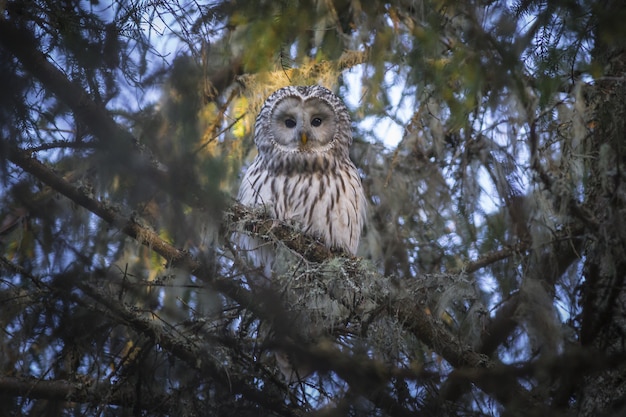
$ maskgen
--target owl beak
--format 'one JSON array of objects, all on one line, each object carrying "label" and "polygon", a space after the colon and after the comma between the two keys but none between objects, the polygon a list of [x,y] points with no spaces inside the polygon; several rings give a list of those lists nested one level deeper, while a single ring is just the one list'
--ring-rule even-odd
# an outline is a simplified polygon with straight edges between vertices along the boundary
[{"label": "owl beak", "polygon": [[308,138],[305,132],[302,132],[300,138],[303,145],[307,145],[306,144],[308,140]]}]

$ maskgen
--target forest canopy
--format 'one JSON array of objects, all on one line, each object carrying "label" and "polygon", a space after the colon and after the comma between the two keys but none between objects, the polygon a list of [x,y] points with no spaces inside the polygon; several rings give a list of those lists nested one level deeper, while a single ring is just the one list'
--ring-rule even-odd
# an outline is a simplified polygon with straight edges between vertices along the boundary
[{"label": "forest canopy", "polygon": [[[7,0],[0,3],[0,323],[0,407],[2,415],[283,416],[319,415],[436,416],[620,416],[626,414],[626,37],[626,5],[617,0],[488,1],[340,0],[221,1]],[[346,103],[352,122],[351,158],[358,169],[369,207],[357,257],[329,248],[291,223],[276,221],[268,210],[243,206],[235,200],[242,176],[255,156],[254,121],[265,99],[281,86],[325,85]],[[268,285],[254,284],[259,271],[236,241],[242,234],[266,243],[283,263]],[[280,351],[307,374],[290,382],[280,373]]]}]

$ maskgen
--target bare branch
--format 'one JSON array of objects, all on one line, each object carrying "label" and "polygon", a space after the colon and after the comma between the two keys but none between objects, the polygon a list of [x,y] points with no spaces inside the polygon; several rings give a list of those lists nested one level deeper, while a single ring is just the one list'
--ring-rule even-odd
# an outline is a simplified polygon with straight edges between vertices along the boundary
[{"label": "bare branch", "polygon": [[44,380],[30,377],[0,376],[0,391],[6,395],[26,397],[33,399],[43,399],[72,402],[87,403],[97,402],[102,398],[106,398],[109,405],[125,405],[132,404],[136,407],[146,409],[168,411],[168,406],[172,401],[169,396],[164,394],[158,395],[146,392],[139,399],[135,387],[129,386],[121,387],[105,383],[101,381],[82,380],[79,376],[77,381],[59,380]]},{"label": "bare branch", "polygon": [[525,242],[520,242],[510,247],[505,248],[487,253],[483,255],[479,258],[464,265],[462,269],[464,273],[470,274],[477,271],[482,268],[526,250],[530,247],[530,242],[524,241]]}]

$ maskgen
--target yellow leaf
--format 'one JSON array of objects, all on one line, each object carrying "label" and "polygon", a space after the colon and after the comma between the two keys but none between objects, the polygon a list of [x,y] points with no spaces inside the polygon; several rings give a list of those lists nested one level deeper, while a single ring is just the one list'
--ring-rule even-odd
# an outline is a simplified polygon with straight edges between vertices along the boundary
[{"label": "yellow leaf", "polygon": [[236,99],[233,105],[232,115],[236,121],[231,130],[232,134],[239,139],[243,138],[250,130],[246,117],[244,117],[248,109],[248,102],[247,98],[243,96],[237,99]]}]

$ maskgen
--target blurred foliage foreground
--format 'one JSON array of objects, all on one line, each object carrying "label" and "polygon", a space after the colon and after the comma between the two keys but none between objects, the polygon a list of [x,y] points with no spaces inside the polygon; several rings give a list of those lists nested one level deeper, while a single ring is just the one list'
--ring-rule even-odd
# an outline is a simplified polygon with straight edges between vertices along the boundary
[{"label": "blurred foliage foreground", "polygon": [[[283,416],[315,415],[440,416],[619,416],[626,415],[626,26],[626,6],[620,1],[371,1],[346,0],[185,2],[10,0],[0,2],[0,319],[0,415]],[[358,258],[330,251],[313,238],[232,200],[241,174],[254,155],[251,126],[264,99],[279,86],[317,83],[330,87],[346,101],[355,124],[351,157],[359,168],[370,206]],[[258,274],[232,238],[244,232],[274,247],[284,265],[268,285],[255,285]],[[288,384],[277,369],[276,352],[285,352],[303,377]]]}]

